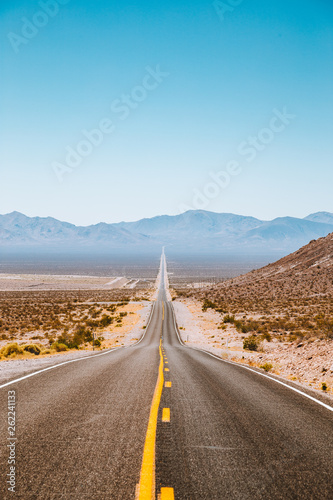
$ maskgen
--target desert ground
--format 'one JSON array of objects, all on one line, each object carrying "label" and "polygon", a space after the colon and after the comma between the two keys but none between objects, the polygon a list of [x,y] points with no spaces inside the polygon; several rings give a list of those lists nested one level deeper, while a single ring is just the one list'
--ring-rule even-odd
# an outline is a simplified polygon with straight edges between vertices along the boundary
[{"label": "desert ground", "polygon": [[42,290],[46,291],[55,290],[65,291],[66,290],[90,290],[137,289],[150,288],[151,282],[146,279],[132,279],[121,276],[107,277],[75,275],[17,274],[10,274],[0,273],[0,291],[19,291]]},{"label": "desert ground", "polygon": [[138,341],[142,335],[151,309],[151,299],[154,289],[151,284],[139,279],[115,278],[105,278],[85,276],[17,275],[1,275],[0,283],[0,383],[16,376],[20,376],[32,369],[53,364],[55,359],[60,361],[73,359],[91,354],[93,350],[109,349],[132,344]]},{"label": "desert ground", "polygon": [[[174,300],[174,306],[180,332],[182,339],[187,345],[207,350],[221,357],[238,363],[242,363],[262,369],[298,383],[305,386],[322,391],[322,384],[326,384],[327,388],[325,392],[333,397],[333,348],[331,340],[314,337],[302,342],[291,342],[281,335],[269,340],[262,338],[257,351],[252,351],[243,348],[243,343],[247,335],[238,331],[233,323],[224,323],[222,315],[214,310],[209,308],[203,311],[202,302],[187,298]],[[253,319],[259,320],[259,316]]]}]

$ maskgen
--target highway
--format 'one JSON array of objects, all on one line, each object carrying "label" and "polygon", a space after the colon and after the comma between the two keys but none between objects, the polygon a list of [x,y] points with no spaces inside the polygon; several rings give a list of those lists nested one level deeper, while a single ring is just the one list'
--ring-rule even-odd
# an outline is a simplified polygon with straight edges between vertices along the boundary
[{"label": "highway", "polygon": [[[333,405],[312,399],[269,377],[183,345],[179,338],[172,305],[168,298],[165,286],[166,264],[162,254],[161,263],[161,284],[145,334],[139,343],[130,347],[100,353],[0,386],[1,475],[0,499],[79,499],[160,500],[185,499],[194,500],[235,499],[333,499]],[[9,447],[7,413],[8,391],[15,391],[16,403],[15,493],[9,491],[7,482]]]}]

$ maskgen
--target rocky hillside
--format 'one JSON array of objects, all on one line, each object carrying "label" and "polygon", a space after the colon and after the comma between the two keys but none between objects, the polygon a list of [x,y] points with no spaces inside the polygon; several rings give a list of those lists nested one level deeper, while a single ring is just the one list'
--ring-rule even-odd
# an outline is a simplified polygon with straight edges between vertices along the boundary
[{"label": "rocky hillside", "polygon": [[333,232],[326,237],[311,241],[308,245],[274,263],[268,265],[262,268],[215,286],[203,293],[215,299],[223,297],[238,297],[276,299],[296,298],[333,297]]},{"label": "rocky hillside", "polygon": [[274,338],[280,341],[300,341],[304,339],[333,339],[333,232],[326,237],[311,242],[297,251],[274,263],[234,279],[223,282],[213,286],[198,290],[181,289],[176,291],[180,297],[192,297],[202,302],[203,310],[214,309],[221,314],[222,328],[231,323],[240,334],[252,333],[269,339]]}]

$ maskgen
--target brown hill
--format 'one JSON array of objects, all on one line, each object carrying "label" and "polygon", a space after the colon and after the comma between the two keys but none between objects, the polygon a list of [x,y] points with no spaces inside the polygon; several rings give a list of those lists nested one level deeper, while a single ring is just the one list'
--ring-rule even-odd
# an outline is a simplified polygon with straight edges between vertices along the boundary
[{"label": "brown hill", "polygon": [[311,242],[297,251],[272,264],[238,277],[199,291],[183,292],[178,293],[204,301],[204,309],[211,308],[216,310],[222,314],[228,314],[223,319],[224,323],[233,322],[239,332],[282,336],[281,340],[296,340],[315,337],[326,338],[333,338],[333,233],[325,237]]},{"label": "brown hill", "polygon": [[211,290],[213,296],[218,295],[220,291],[230,296],[247,297],[258,294],[263,298],[277,299],[280,298],[307,298],[323,296],[333,296],[333,232],[326,237],[314,240],[304,247],[272,264],[216,286],[214,290]]}]

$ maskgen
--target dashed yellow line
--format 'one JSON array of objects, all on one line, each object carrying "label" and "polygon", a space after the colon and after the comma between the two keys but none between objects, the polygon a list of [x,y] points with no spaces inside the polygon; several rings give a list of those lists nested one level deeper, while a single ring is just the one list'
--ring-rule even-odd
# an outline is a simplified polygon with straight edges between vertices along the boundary
[{"label": "dashed yellow line", "polygon": [[162,317],[162,321],[164,321],[165,311],[164,302],[162,302],[162,310],[163,308]]},{"label": "dashed yellow line", "polygon": [[166,383],[165,381],[165,387],[169,388],[172,387],[172,382],[171,381],[167,381]]},{"label": "dashed yellow line", "polygon": [[174,500],[174,489],[172,488],[168,488],[164,487],[166,488],[161,488],[161,492],[160,499],[163,500]]},{"label": "dashed yellow line", "polygon": [[168,372],[170,371],[169,368],[165,368],[165,371]]},{"label": "dashed yellow line", "polygon": [[[160,357],[159,372],[152,403],[150,413],[146,436],[145,442],[139,483],[136,490],[136,500],[155,500],[155,458],[156,436],[158,413],[164,382],[162,348],[161,350],[162,340],[161,338],[159,349]],[[172,497],[165,497],[166,499]]]},{"label": "dashed yellow line", "polygon": [[170,422],[170,408],[163,408],[162,413],[162,422]]}]

